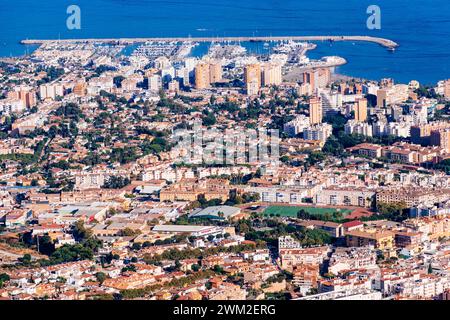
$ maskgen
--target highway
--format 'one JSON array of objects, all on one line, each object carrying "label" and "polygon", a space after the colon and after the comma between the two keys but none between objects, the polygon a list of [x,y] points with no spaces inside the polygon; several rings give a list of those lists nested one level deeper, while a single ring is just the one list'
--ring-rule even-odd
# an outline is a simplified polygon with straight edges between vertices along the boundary
[{"label": "highway", "polygon": [[106,43],[129,44],[148,42],[182,42],[186,41],[201,42],[256,42],[279,41],[342,41],[365,42],[370,42],[378,44],[389,49],[395,48],[399,46],[397,43],[391,40],[383,38],[367,36],[266,36],[268,37],[262,36],[258,37],[187,37],[165,38],[141,38],[93,39],[73,39],[51,40],[28,39],[20,41],[23,44],[29,44],[66,43]]}]

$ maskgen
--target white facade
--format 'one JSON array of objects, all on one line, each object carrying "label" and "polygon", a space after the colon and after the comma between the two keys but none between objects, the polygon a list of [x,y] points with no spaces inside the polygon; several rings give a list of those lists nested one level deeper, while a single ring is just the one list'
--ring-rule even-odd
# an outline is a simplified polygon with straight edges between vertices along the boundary
[{"label": "white facade", "polygon": [[358,122],[354,120],[350,120],[346,123],[345,128],[345,133],[348,134],[357,134],[371,137],[373,134],[372,127],[369,123]]},{"label": "white facade", "polygon": [[304,139],[307,140],[315,140],[325,142],[332,134],[332,127],[330,124],[324,123],[320,123],[322,124],[317,124],[308,128],[304,130],[303,135]]}]

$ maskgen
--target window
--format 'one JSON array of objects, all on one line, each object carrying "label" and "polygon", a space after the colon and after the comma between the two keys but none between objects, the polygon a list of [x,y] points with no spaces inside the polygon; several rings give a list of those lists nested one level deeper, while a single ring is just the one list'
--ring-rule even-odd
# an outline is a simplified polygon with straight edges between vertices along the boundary
[{"label": "window", "polygon": [[332,205],[336,205],[337,203],[337,196],[335,195],[331,195],[330,198],[330,204]]},{"label": "window", "polygon": [[361,206],[365,206],[365,198],[361,196],[359,197],[358,198],[358,205]]}]

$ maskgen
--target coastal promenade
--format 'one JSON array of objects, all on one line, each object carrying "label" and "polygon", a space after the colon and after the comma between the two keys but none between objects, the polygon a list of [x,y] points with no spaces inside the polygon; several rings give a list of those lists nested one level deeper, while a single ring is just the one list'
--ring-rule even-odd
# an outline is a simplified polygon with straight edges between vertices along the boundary
[{"label": "coastal promenade", "polygon": [[52,40],[41,40],[37,39],[23,40],[20,42],[23,44],[36,44],[59,43],[105,43],[126,44],[130,44],[146,42],[182,42],[186,41],[201,42],[258,42],[281,41],[342,41],[365,42],[370,42],[378,44],[389,49],[392,49],[398,47],[397,43],[389,39],[366,36],[266,36],[268,37],[261,36],[259,37],[187,37],[165,38],[134,38],[102,39],[74,39]]}]

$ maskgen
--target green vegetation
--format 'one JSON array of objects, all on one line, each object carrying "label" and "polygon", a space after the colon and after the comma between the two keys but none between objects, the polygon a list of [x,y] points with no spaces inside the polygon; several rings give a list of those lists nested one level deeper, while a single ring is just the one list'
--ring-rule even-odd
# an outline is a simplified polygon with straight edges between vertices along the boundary
[{"label": "green vegetation", "polygon": [[344,213],[341,211],[327,211],[323,213],[319,214],[315,214],[311,213],[306,210],[302,209],[300,209],[297,213],[297,217],[298,219],[309,220],[313,220],[330,221],[340,223],[344,222],[345,218]]},{"label": "green vegetation", "polygon": [[[175,249],[171,249],[166,251],[159,255],[149,256],[148,255],[144,256],[144,261],[148,264],[157,264],[164,260],[173,260],[196,259],[201,259],[205,257],[212,256],[216,255],[220,253],[237,253],[248,250],[255,249],[255,245],[251,244],[240,245],[227,247],[214,247],[203,250],[201,249],[187,249],[182,251]],[[265,243],[259,242],[256,247],[260,247],[261,248],[265,247]]]},{"label": "green vegetation", "polygon": [[128,177],[116,176],[110,176],[106,181],[103,187],[103,188],[112,189],[120,189],[130,184],[131,182],[129,178]]},{"label": "green vegetation", "polygon": [[420,98],[424,97],[432,99],[436,99],[440,97],[439,96],[436,92],[433,87],[420,85],[420,87],[414,91],[418,96]]},{"label": "green vegetation", "polygon": [[132,236],[136,236],[142,233],[141,232],[139,229],[135,230],[128,228],[126,228],[120,231],[120,233],[121,236],[126,236],[126,237],[130,236],[134,237]]},{"label": "green vegetation", "polygon": [[450,102],[445,103],[445,107],[439,110],[436,109],[434,115],[431,120],[433,121],[437,121],[448,120],[450,116]]},{"label": "green vegetation", "polygon": [[435,165],[434,166],[435,169],[444,171],[446,174],[450,174],[450,159],[446,159]]},{"label": "green vegetation", "polygon": [[393,136],[371,137],[355,134],[346,134],[342,131],[338,131],[337,135],[333,135],[329,137],[323,148],[323,152],[329,154],[336,156],[342,156],[346,155],[345,149],[355,146],[362,143],[371,143],[383,145],[391,145],[396,142],[402,140],[401,138]]},{"label": "green vegetation", "polygon": [[10,279],[9,275],[5,273],[1,273],[0,276],[0,290],[4,285],[4,283],[8,282]]},{"label": "green vegetation", "polygon": [[120,291],[122,298],[127,299],[134,299],[146,296],[153,293],[158,290],[171,288],[176,287],[182,287],[186,285],[191,284],[203,279],[209,279],[215,275],[214,271],[210,270],[205,270],[203,271],[199,271],[182,278],[174,279],[169,282],[162,284],[157,284],[140,289],[134,289],[122,290]]},{"label": "green vegetation", "polygon": [[214,113],[208,112],[207,111],[203,118],[203,125],[206,126],[211,126],[215,124],[216,124],[217,121],[215,116]]},{"label": "green vegetation", "polygon": [[55,251],[50,257],[50,264],[58,264],[62,263],[69,262],[84,260],[92,260],[94,253],[92,249],[88,246],[81,244],[76,244],[74,245],[65,245],[55,250]]},{"label": "green vegetation", "polygon": [[143,143],[140,147],[144,155],[153,154],[158,154],[162,152],[170,151],[170,150],[172,146],[168,143],[166,139],[162,137],[156,137],[155,139],[149,142],[147,141]]},{"label": "green vegetation", "polygon": [[37,83],[37,85],[39,85],[51,82],[57,79],[63,75],[65,73],[63,68],[57,68],[53,66],[44,68],[45,67],[40,66],[36,68],[36,74],[37,74],[43,71],[47,73],[47,74],[44,78],[40,79]]},{"label": "green vegetation", "polygon": [[246,239],[256,241],[265,242],[275,247],[277,246],[279,237],[289,235],[296,239],[304,246],[312,246],[328,244],[332,243],[333,241],[332,237],[325,231],[318,229],[307,229],[303,227],[295,225],[288,225],[272,220],[265,220],[266,229],[263,231],[257,231],[249,225],[248,221],[240,220],[237,229],[244,230]]},{"label": "green vegetation", "polygon": [[[42,266],[52,265],[75,261],[86,260],[92,260],[95,254],[101,246],[103,242],[92,236],[92,231],[85,228],[83,221],[78,221],[73,225],[72,233],[75,239],[78,243],[71,245],[66,244],[58,248],[55,248],[54,244],[49,236],[45,235],[34,239],[25,240],[28,242],[32,241],[35,245],[39,240],[39,252],[48,255],[50,259],[42,259],[37,262]],[[31,255],[29,258],[24,256],[22,263],[32,264],[31,259]]]},{"label": "green vegetation", "polygon": [[123,148],[113,148],[110,154],[110,159],[111,163],[118,162],[121,164],[128,164],[126,163],[132,162],[138,159],[139,157],[137,154],[137,148],[135,147],[125,147]]},{"label": "green vegetation", "polygon": [[286,271],[283,271],[278,274],[274,275],[270,277],[266,280],[266,283],[270,284],[273,283],[279,283],[285,280],[292,280],[293,276],[290,272]]},{"label": "green vegetation", "polygon": [[65,118],[69,118],[77,122],[79,119],[84,117],[84,116],[79,106],[75,103],[69,103],[60,107],[55,111],[55,115],[60,116],[64,116]]},{"label": "green vegetation", "polygon": [[95,275],[96,278],[100,283],[101,284],[106,280],[107,276],[105,273],[101,272],[97,272]]},{"label": "green vegetation", "polygon": [[22,258],[19,259],[20,263],[21,263],[25,266],[30,266],[32,261],[32,258],[30,254],[24,254]]},{"label": "green vegetation", "polygon": [[265,209],[263,214],[266,216],[276,216],[278,215],[284,217],[292,217],[297,218],[299,210],[301,210],[308,214],[309,218],[302,218],[305,219],[311,219],[311,216],[317,216],[317,220],[323,220],[322,217],[328,217],[328,215],[337,216],[344,218],[346,215],[350,214],[352,210],[348,209],[323,208],[313,207],[284,206],[283,206],[270,206]]},{"label": "green vegetation", "polygon": [[105,65],[101,65],[97,67],[96,67],[94,71],[97,77],[101,75],[103,73],[109,71],[115,71],[116,69],[116,68],[111,66]]},{"label": "green vegetation", "polygon": [[0,155],[0,161],[5,160],[11,160],[20,162],[23,166],[29,165],[38,162],[45,145],[49,139],[45,138],[36,145],[34,149],[34,153],[32,154],[12,154]]},{"label": "green vegetation", "polygon": [[377,203],[377,209],[379,213],[378,215],[373,215],[369,217],[364,217],[361,219],[362,221],[377,220],[385,219],[397,222],[401,222],[409,218],[408,210],[408,206],[403,201],[398,203],[390,203],[392,204],[384,203]]},{"label": "green vegetation", "polygon": [[282,291],[283,292],[273,293],[266,293],[265,296],[267,300],[288,300],[292,297],[291,296],[288,292]]}]

